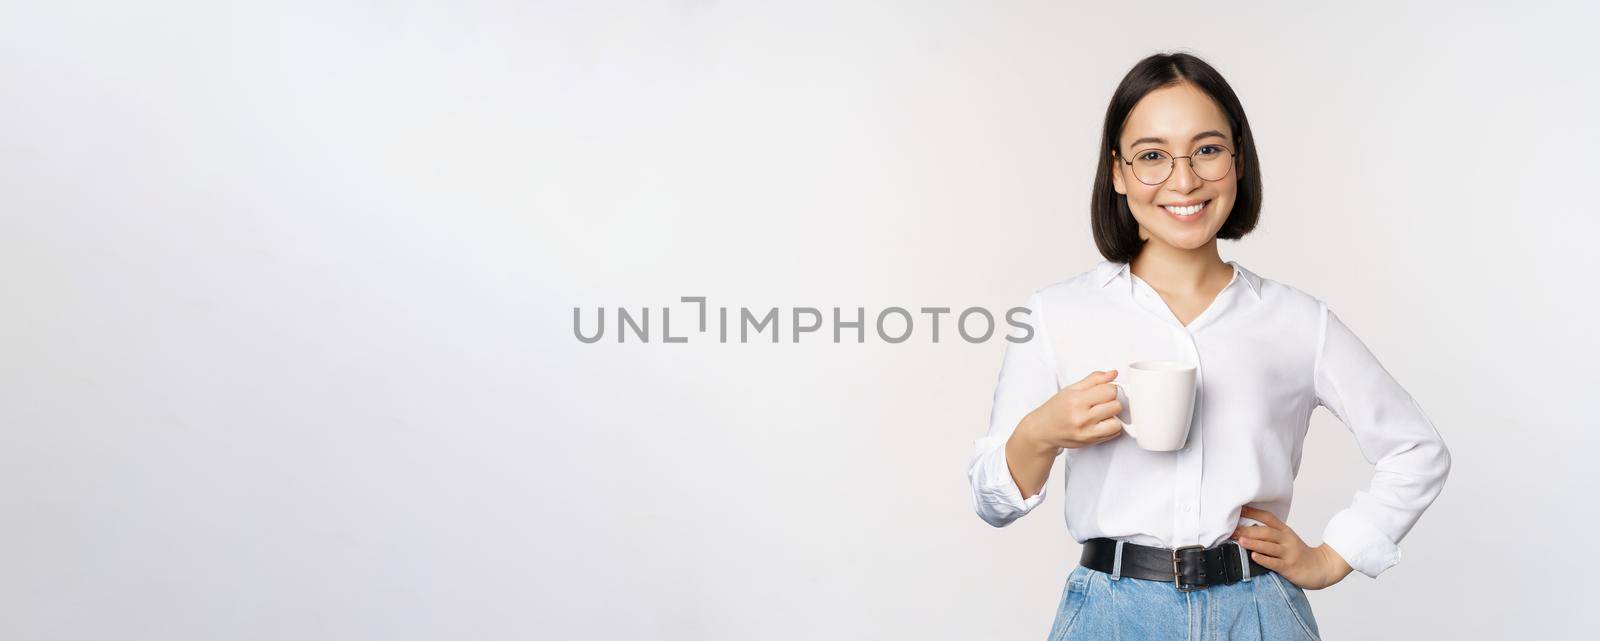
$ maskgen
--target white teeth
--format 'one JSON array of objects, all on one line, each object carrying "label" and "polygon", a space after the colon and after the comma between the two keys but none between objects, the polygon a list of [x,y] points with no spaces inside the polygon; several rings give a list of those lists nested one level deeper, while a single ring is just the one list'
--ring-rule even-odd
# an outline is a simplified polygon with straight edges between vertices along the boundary
[{"label": "white teeth", "polygon": [[1168,211],[1174,214],[1182,216],[1192,215],[1198,212],[1205,206],[1206,201],[1198,204],[1182,207],[1162,206]]}]

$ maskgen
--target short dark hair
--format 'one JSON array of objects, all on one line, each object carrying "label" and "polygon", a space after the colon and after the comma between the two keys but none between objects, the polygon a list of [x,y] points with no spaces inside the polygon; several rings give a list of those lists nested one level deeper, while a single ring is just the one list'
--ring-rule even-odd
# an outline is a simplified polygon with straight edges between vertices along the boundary
[{"label": "short dark hair", "polygon": [[1203,60],[1187,53],[1154,54],[1138,62],[1124,77],[1115,91],[1106,111],[1098,164],[1091,200],[1091,222],[1096,246],[1107,260],[1130,263],[1146,242],[1139,238],[1139,225],[1132,215],[1125,196],[1116,192],[1112,181],[1113,161],[1109,153],[1118,151],[1121,133],[1129,114],[1143,97],[1160,88],[1186,83],[1193,85],[1215,101],[1227,117],[1234,137],[1235,158],[1239,181],[1238,194],[1227,220],[1217,232],[1216,238],[1237,240],[1257,227],[1262,200],[1262,186],[1255,144],[1244,110],[1235,93],[1219,72]]}]

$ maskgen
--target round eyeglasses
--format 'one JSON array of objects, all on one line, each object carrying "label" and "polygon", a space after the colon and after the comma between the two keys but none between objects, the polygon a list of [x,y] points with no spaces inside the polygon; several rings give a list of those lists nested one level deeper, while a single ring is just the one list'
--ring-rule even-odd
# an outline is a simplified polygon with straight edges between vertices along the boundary
[{"label": "round eyeglasses", "polygon": [[1133,159],[1123,159],[1120,151],[1116,152],[1120,161],[1132,167],[1135,177],[1142,183],[1153,186],[1163,184],[1171,176],[1177,158],[1187,158],[1192,169],[1199,178],[1208,182],[1220,180],[1226,177],[1231,170],[1233,154],[1231,150],[1220,144],[1210,143],[1199,147],[1189,156],[1172,156],[1169,152],[1159,149],[1147,149],[1137,152]]}]

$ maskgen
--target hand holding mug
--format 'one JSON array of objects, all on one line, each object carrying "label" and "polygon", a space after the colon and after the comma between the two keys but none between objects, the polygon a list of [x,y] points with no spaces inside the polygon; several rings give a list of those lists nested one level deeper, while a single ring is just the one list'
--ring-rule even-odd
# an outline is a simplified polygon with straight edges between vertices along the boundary
[{"label": "hand holding mug", "polygon": [[1076,449],[1111,439],[1122,433],[1122,422],[1116,417],[1123,407],[1111,382],[1118,374],[1116,370],[1093,372],[1076,382],[1060,390],[1025,419],[1023,424],[1035,441],[1055,448]]}]

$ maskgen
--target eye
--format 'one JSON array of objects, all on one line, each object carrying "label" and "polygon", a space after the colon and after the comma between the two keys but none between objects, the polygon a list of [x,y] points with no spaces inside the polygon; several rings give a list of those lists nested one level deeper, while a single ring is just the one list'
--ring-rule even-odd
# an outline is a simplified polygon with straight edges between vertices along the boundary
[{"label": "eye", "polygon": [[1222,153],[1223,148],[1217,145],[1205,145],[1195,151],[1195,155],[1200,156],[1213,156]]},{"label": "eye", "polygon": [[1137,159],[1146,162],[1151,162],[1163,159],[1166,156],[1160,151],[1151,150],[1142,153],[1137,156]]}]

